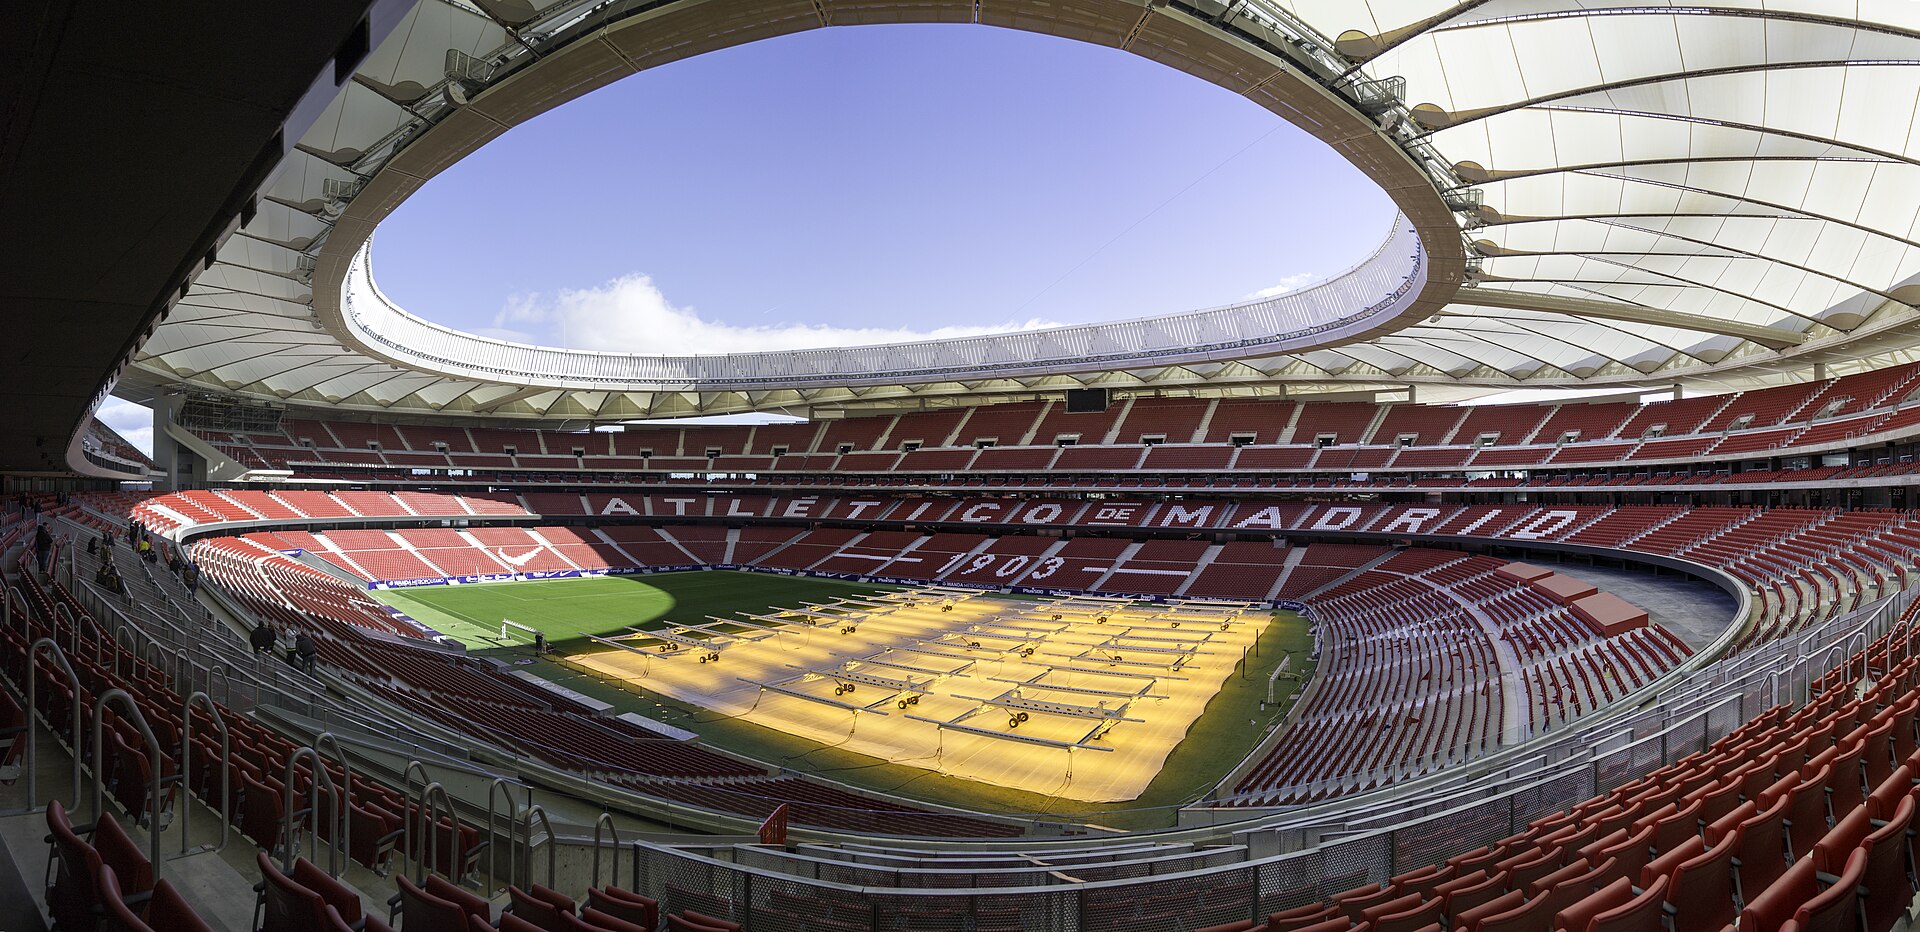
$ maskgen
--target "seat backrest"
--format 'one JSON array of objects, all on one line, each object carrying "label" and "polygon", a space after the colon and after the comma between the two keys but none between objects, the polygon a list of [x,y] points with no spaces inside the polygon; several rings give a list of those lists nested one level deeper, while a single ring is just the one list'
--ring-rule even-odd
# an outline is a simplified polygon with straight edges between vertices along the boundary
[{"label": "seat backrest", "polygon": [[[599,930],[603,932],[653,932],[654,927],[627,920],[619,916],[607,913],[590,906],[583,910],[581,923],[583,927]],[[1250,921],[1240,928],[1244,930],[1251,930],[1255,928]],[[1196,932],[1205,932],[1205,930],[1196,930]]]},{"label": "seat backrest", "polygon": [[1648,863],[1642,868],[1638,879],[1641,886],[1649,884],[1655,877],[1670,876],[1679,865],[1697,856],[1706,849],[1704,841],[1698,837],[1693,837],[1663,853]]},{"label": "seat backrest", "polygon": [[97,885],[103,864],[97,851],[74,832],[63,808],[56,799],[49,803],[47,818],[57,870],[54,886],[48,895],[48,908],[58,927],[83,929],[93,925],[93,908],[100,898]]},{"label": "seat backrest", "polygon": [[1476,932],[1478,926],[1488,918],[1509,912],[1523,905],[1525,901],[1524,894],[1519,891],[1509,891],[1464,910],[1455,910],[1452,917],[1454,927],[1466,929],[1470,932]]},{"label": "seat backrest", "polygon": [[1903,763],[1875,786],[1867,801],[1868,812],[1872,818],[1884,820],[1894,811],[1900,801],[1908,797],[1913,787],[1915,772],[1912,766]]},{"label": "seat backrest", "polygon": [[1322,903],[1315,903],[1287,910],[1273,912],[1269,915],[1267,924],[1269,932],[1294,932],[1334,920],[1344,923],[1349,922],[1344,914],[1330,905]]},{"label": "seat backrest", "polygon": [[1837,874],[1853,851],[1860,846],[1872,829],[1871,821],[1864,806],[1857,806],[1846,813],[1839,823],[1826,833],[1814,846],[1813,857],[1817,869],[1824,872]]},{"label": "seat backrest", "polygon": [[1668,878],[1662,876],[1627,902],[1595,915],[1584,932],[1666,932],[1663,920],[1664,906],[1669,883]]},{"label": "seat backrest", "polygon": [[1802,781],[1787,797],[1788,807],[1785,815],[1792,854],[1797,859],[1806,856],[1829,828],[1826,794],[1826,783],[1831,774],[1831,765],[1823,765],[1810,777]]},{"label": "seat backrest", "polygon": [[1798,861],[1774,881],[1762,887],[1743,885],[1745,891],[1760,891],[1756,894],[1749,892],[1739,923],[1740,932],[1779,932],[1783,925],[1794,919],[1798,907],[1818,892],[1816,872],[1810,857]]},{"label": "seat backrest", "polygon": [[264,851],[259,851],[257,857],[264,883],[263,894],[265,911],[263,932],[330,932],[326,917],[327,902],[320,894],[298,884],[281,872]]},{"label": "seat backrest", "polygon": [[1708,783],[1686,796],[1685,801],[1699,800],[1703,804],[1698,816],[1703,826],[1711,825],[1738,807],[1741,802],[1740,784],[1737,776],[1729,775],[1717,781]]},{"label": "seat backrest", "polygon": [[303,858],[296,858],[291,879],[296,883],[321,895],[328,905],[336,909],[349,925],[358,924],[362,916],[362,905],[358,895],[355,891],[331,877],[327,872]]},{"label": "seat backrest", "polygon": [[[1668,901],[1674,907],[1676,924],[1686,928],[1721,928],[1732,923],[1737,916],[1735,877],[1735,859],[1741,836],[1735,834],[1721,839],[1720,843],[1677,865],[1668,878]],[[1651,878],[1643,878],[1643,886],[1651,886]]]},{"label": "seat backrest", "polygon": [[[1321,920],[1309,925],[1289,927],[1281,932],[1344,932],[1352,928],[1350,923],[1343,915],[1336,918]],[[1268,932],[1275,932],[1275,927],[1269,925]]]},{"label": "seat backrest", "polygon": [[153,872],[147,856],[108,813],[102,813],[93,834],[92,843],[102,862],[113,870],[120,889],[129,897],[149,892],[153,886]]},{"label": "seat backrest", "polygon": [[743,927],[739,923],[695,911],[691,909],[685,909],[680,911],[680,916],[688,921],[714,929],[724,930],[724,932],[743,932]]},{"label": "seat backrest", "polygon": [[491,916],[491,907],[486,899],[436,875],[428,874],[424,890],[430,895],[459,905],[468,914],[487,921]]},{"label": "seat backrest", "polygon": [[[1367,910],[1368,917],[1372,922],[1372,932],[1413,932],[1443,921],[1445,917],[1441,899],[1422,899],[1416,895],[1393,902],[1404,904],[1406,908],[1388,912],[1386,903]],[[1405,899],[1413,899],[1413,903],[1406,903]]]},{"label": "seat backrest", "polygon": [[1562,883],[1584,875],[1590,871],[1591,865],[1585,856],[1576,856],[1564,866],[1531,882],[1526,892],[1529,898],[1540,895],[1544,891]]},{"label": "seat backrest", "polygon": [[1523,903],[1511,910],[1481,919],[1477,928],[1469,926],[1469,932],[1550,932],[1553,916],[1547,909],[1547,903],[1543,897]]},{"label": "seat backrest", "polygon": [[159,932],[213,932],[213,927],[196,912],[167,880],[161,879],[156,884],[146,907],[145,921]]},{"label": "seat backrest", "polygon": [[1874,930],[1890,929],[1904,913],[1906,905],[1911,903],[1915,891],[1906,869],[1908,834],[1915,812],[1915,802],[1910,796],[1902,799],[1886,823],[1869,834],[1862,846],[1867,853],[1864,882],[1871,895],[1865,899],[1868,928]]},{"label": "seat backrest", "polygon": [[402,873],[395,873],[395,881],[399,890],[401,927],[409,932],[465,932],[468,914],[460,905],[429,893],[414,884]]},{"label": "seat backrest", "polygon": [[1396,914],[1417,908],[1423,899],[1417,894],[1407,894],[1370,904],[1362,910],[1362,919],[1368,923],[1377,923],[1382,916]]},{"label": "seat backrest", "polygon": [[1534,880],[1551,873],[1560,866],[1560,862],[1556,859],[1554,850],[1538,849],[1499,862],[1498,866],[1508,874],[1508,883],[1511,888],[1523,890],[1527,889]]},{"label": "seat backrest", "polygon": [[1632,882],[1624,877],[1615,880],[1599,890],[1562,909],[1554,918],[1556,928],[1573,932],[1584,932],[1594,916],[1632,899]]},{"label": "seat backrest", "polygon": [[615,888],[590,888],[587,895],[587,908],[611,915],[650,929],[656,928],[659,923],[658,901]]},{"label": "seat backrest", "polygon": [[366,916],[363,923],[350,924],[335,907],[329,905],[324,908],[324,921],[327,932],[393,932],[390,926],[376,916],[370,915]]},{"label": "seat backrest", "polygon": [[111,869],[103,869],[95,882],[101,897],[102,912],[99,925],[99,932],[155,932],[152,928],[128,907]]},{"label": "seat backrest", "polygon": [[534,896],[543,900],[554,906],[558,911],[569,914],[577,913],[576,903],[570,898],[548,887],[536,883],[531,885],[529,892]]},{"label": "seat backrest", "polygon": [[552,902],[510,884],[508,888],[510,903],[508,909],[510,915],[517,917],[546,932],[570,932],[568,925],[562,920],[560,911]]},{"label": "seat backrest", "polygon": [[1867,851],[1856,849],[1849,856],[1835,883],[1804,901],[1792,919],[1808,932],[1853,932],[1857,926],[1858,891],[1864,876],[1867,856]]}]

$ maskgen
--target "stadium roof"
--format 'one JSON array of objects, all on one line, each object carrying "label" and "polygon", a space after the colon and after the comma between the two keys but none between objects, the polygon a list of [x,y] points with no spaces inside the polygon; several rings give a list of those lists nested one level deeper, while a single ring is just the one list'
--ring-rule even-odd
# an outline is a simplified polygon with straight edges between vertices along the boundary
[{"label": "stadium roof", "polygon": [[7,256],[0,273],[6,327],[0,353],[0,472],[61,474],[73,469],[103,476],[143,478],[144,467],[103,465],[86,458],[86,423],[149,326],[240,213],[290,144],[333,98],[335,57],[376,40],[403,12],[390,0],[313,4],[122,4],[43,0],[16,0],[0,5],[0,240]]},{"label": "stadium roof", "polygon": [[[1361,0],[774,0],[539,3],[535,0],[424,0],[362,66],[294,151],[247,224],[144,348],[123,395],[186,386],[371,412],[608,419],[757,409],[909,403],[966,396],[998,398],[1080,385],[1204,392],[1302,392],[1416,384],[1432,399],[1510,388],[1762,384],[1824,362],[1837,372],[1915,357],[1916,239],[1920,20],[1904,2],[1713,3]],[[1164,318],[959,342],[789,354],[667,358],[513,346],[451,331],[410,316],[378,295],[366,247],[379,220],[435,174],[517,123],[630,74],[687,55],[822,26],[907,21],[974,23],[1038,31],[1127,49],[1241,93],[1332,144],[1385,189],[1404,215],[1379,252],[1313,295]]]}]

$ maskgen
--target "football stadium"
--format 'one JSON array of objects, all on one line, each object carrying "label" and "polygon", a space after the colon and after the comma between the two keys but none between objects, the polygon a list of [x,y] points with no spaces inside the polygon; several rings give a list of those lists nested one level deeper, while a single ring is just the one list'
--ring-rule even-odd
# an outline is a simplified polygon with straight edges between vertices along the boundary
[{"label": "football stadium", "polygon": [[[1902,932],[1920,910],[1920,498],[1920,6],[1899,0],[1674,3],[1591,0],[382,0],[241,4],[20,1],[0,9],[0,223],[9,233],[0,405],[0,929],[308,932],[1337,932]],[[728,121],[692,84],[821,97],[856,49],[903,63],[910,80],[867,82],[912,116],[874,129],[855,107],[830,113],[807,143],[780,116]],[[839,297],[884,294],[883,321],[721,325],[666,304],[660,289],[711,276],[700,301],[761,312],[830,251],[866,262]],[[659,269],[613,284],[666,308],[649,328],[554,284],[604,228],[636,192],[692,210],[645,217]],[[952,163],[827,165],[846,149],[910,144],[970,81],[982,112],[1038,112],[1038,126],[952,142]],[[1211,196],[1247,227],[1127,238]],[[1216,103],[1260,136],[1211,155],[1193,124]],[[632,151],[565,134],[621,100]],[[1135,187],[1141,215],[1070,206],[1074,173],[1092,190]],[[1131,101],[1124,119],[1040,87],[1075,77]],[[833,226],[870,175],[885,227]],[[1077,317],[1065,295],[1109,264],[1132,268]],[[624,166],[634,184],[594,205],[565,186]],[[1217,301],[1301,267],[1260,234],[1338,270]],[[1253,189],[1251,163],[1275,133],[1299,154]],[[1134,81],[1167,80],[1211,103],[1169,107]],[[994,52],[963,74],[916,42]],[[1029,242],[1077,235],[1100,249],[1023,258]],[[450,318],[428,306],[500,300],[499,316]],[[738,201],[708,203],[700,172],[740,181]],[[951,212],[950,241],[919,237],[923,209]],[[676,143],[676,116],[721,135]],[[987,158],[1045,136],[1059,151]],[[1035,297],[992,297],[1003,272]],[[680,101],[630,108],[636,87]]]}]

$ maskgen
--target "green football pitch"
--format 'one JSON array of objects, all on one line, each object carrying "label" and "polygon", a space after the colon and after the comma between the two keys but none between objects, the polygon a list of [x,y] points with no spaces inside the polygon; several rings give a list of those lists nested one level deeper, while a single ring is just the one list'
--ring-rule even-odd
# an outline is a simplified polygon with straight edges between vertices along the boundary
[{"label": "green football pitch", "polygon": [[634,576],[615,576],[375,591],[372,595],[421,622],[476,649],[498,648],[502,618],[540,630],[553,649],[566,652],[588,646],[584,634],[611,636],[629,627],[651,628],[670,623],[701,623],[710,615],[726,617],[737,611],[764,612],[770,608],[798,607],[802,601],[824,601],[841,596],[890,590],[894,588],[834,580],[729,571],[693,571]]},{"label": "green football pitch", "polygon": [[[1266,729],[1284,717],[1303,681],[1294,675],[1281,680],[1279,702],[1267,704],[1267,673],[1288,653],[1305,659],[1314,644],[1308,623],[1291,612],[1278,612],[1260,639],[1263,650],[1241,675],[1229,678],[1142,796],[1129,804],[1065,804],[1058,798],[979,783],[835,749],[599,677],[560,660],[563,655],[600,649],[583,635],[614,636],[627,627],[656,628],[670,622],[701,622],[708,614],[721,617],[898,588],[832,580],[727,571],[694,571],[653,575],[503,583],[375,591],[372,595],[482,654],[510,655],[539,675],[613,704],[699,733],[704,740],[762,761],[924,801],[1004,812],[1065,814],[1065,818],[1135,830],[1173,825],[1175,808],[1201,796],[1255,747]],[[558,655],[532,659],[522,639],[504,645],[499,638],[502,617],[542,630]],[[1304,674],[1314,666],[1310,660],[1294,669]]]}]

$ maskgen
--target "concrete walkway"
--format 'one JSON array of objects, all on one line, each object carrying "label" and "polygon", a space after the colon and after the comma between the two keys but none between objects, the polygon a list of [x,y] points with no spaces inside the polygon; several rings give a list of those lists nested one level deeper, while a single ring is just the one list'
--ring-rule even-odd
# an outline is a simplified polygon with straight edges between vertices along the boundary
[{"label": "concrete walkway", "polygon": [[1737,601],[1718,586],[1677,575],[1655,575],[1649,572],[1572,563],[1550,564],[1535,560],[1541,565],[1591,584],[1648,611],[1651,620],[1662,625],[1695,650],[1705,647],[1722,634],[1733,621]]}]

